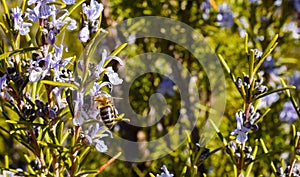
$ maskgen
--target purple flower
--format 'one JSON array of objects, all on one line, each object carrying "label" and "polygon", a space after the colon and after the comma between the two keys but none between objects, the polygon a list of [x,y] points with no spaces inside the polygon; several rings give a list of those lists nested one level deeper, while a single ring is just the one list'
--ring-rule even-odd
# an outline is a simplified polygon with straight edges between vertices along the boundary
[{"label": "purple flower", "polygon": [[0,177],[3,177],[1,176],[6,177],[14,177],[16,173],[5,170],[2,171],[3,175],[0,174]]},{"label": "purple flower", "polygon": [[7,89],[7,78],[6,80],[7,75],[6,74],[1,77],[0,78],[0,97],[4,99],[6,99],[10,97],[8,92]]},{"label": "purple flower", "polygon": [[162,79],[158,86],[158,92],[163,93],[161,94],[166,94],[170,96],[173,96],[175,94],[174,87],[174,82],[172,80],[167,77],[162,77]]},{"label": "purple flower", "polygon": [[257,4],[258,5],[262,3],[261,0],[249,0],[249,3],[252,4]]},{"label": "purple flower", "polygon": [[233,14],[228,4],[224,3],[220,5],[219,6],[219,11],[216,17],[217,22],[219,26],[226,28],[230,28],[234,25],[233,18]]},{"label": "purple flower", "polygon": [[94,71],[98,75],[103,72],[108,76],[108,78],[112,85],[117,85],[121,84],[123,80],[119,78],[117,73],[115,73],[111,67],[105,68],[104,68],[103,64],[104,66],[105,61],[113,59],[114,60],[118,61],[121,66],[125,65],[124,64],[122,60],[118,57],[114,56],[109,56],[108,57],[106,49],[102,53],[102,58],[98,65],[97,69],[98,70]]},{"label": "purple flower", "polygon": [[97,151],[101,152],[105,152],[109,149],[108,148],[104,141],[99,139],[97,139],[93,142],[95,143],[95,149],[96,147]]},{"label": "purple flower", "polygon": [[297,22],[293,21],[292,21],[286,25],[283,26],[283,31],[286,32],[290,32],[293,38],[296,39],[300,39],[300,35],[299,32],[300,34],[300,29],[297,24]]},{"label": "purple flower", "polygon": [[136,35],[134,34],[130,34],[127,39],[127,43],[130,45],[135,43],[136,39]]},{"label": "purple flower", "polygon": [[29,27],[33,25],[30,23],[24,22],[22,16],[22,12],[20,8],[18,7],[15,8],[12,8],[11,11],[12,11],[11,14],[12,19],[13,17],[14,23],[14,29],[19,31],[21,35],[25,35],[29,33],[30,31]]},{"label": "purple flower", "polygon": [[93,21],[97,20],[100,16],[100,15],[103,10],[103,4],[101,3],[96,2],[98,1],[92,0],[91,1],[89,6],[86,5],[86,3],[83,3],[82,6],[82,10],[85,15],[86,15],[87,19],[88,19],[93,22]]},{"label": "purple flower", "polygon": [[[104,140],[100,140],[104,137],[110,136],[112,139],[112,133],[108,130],[106,130],[105,126],[101,125],[102,124],[98,121],[92,120],[87,120],[82,126],[83,130],[83,135],[88,145],[94,145],[97,151],[102,152],[106,152],[108,149],[107,145],[105,144]],[[106,132],[108,133],[103,133]]]},{"label": "purple flower", "polygon": [[26,15],[30,21],[31,20],[33,22],[38,22],[39,18],[38,14],[36,14],[34,10],[27,8],[26,11]]},{"label": "purple flower", "polygon": [[37,22],[39,18],[42,19],[46,19],[50,16],[52,11],[55,9],[54,5],[49,5],[46,3],[53,2],[53,0],[29,0],[27,5],[36,4],[33,10],[32,10],[28,8],[27,10],[28,14],[28,18],[34,22]]},{"label": "purple flower", "polygon": [[263,53],[264,52],[259,51],[261,50],[255,49],[254,50],[254,55],[256,59],[260,59]]},{"label": "purple flower", "polygon": [[260,109],[269,107],[274,103],[279,100],[279,96],[278,93],[274,93],[269,95],[268,95],[262,98],[259,103],[257,108]]},{"label": "purple flower", "polygon": [[275,0],[274,5],[280,7],[282,4],[282,0]]},{"label": "purple flower", "polygon": [[[55,10],[51,11],[52,21],[49,22],[50,28],[54,28],[56,32],[57,31],[60,31],[60,28],[66,24],[68,24],[67,29],[70,30],[75,30],[77,28],[76,21],[73,19],[66,16],[70,13],[68,11],[64,9],[65,10]],[[61,13],[59,12],[63,12],[65,13],[58,18],[57,19],[57,14]]]},{"label": "purple flower", "polygon": [[75,0],[63,0],[64,3],[68,5],[75,4]]},{"label": "purple flower", "polygon": [[298,115],[292,103],[292,102],[288,101],[290,102],[285,102],[282,110],[279,115],[279,118],[281,121],[290,123],[290,124],[299,119]]},{"label": "purple flower", "polygon": [[295,71],[291,77],[289,78],[290,82],[290,84],[295,86],[298,87],[300,86],[300,71]]},{"label": "purple flower", "polygon": [[30,63],[30,71],[29,80],[32,82],[36,82],[43,78],[48,74],[50,67],[51,62],[52,54],[48,54],[45,58],[42,58],[35,61],[31,60]]},{"label": "purple flower", "polygon": [[73,124],[76,126],[81,126],[84,122],[84,120],[89,118],[88,114],[84,111],[83,106],[84,93],[82,92],[77,92],[76,96],[76,100],[74,102],[74,113]]},{"label": "purple flower", "polygon": [[300,0],[294,0],[293,3],[294,1],[294,5],[298,13],[300,12]]},{"label": "purple flower", "polygon": [[243,124],[245,116],[243,111],[241,110],[236,114],[237,128],[230,134],[235,134],[237,135],[236,140],[236,142],[240,144],[244,143],[248,140],[247,133],[251,130],[243,125]]},{"label": "purple flower", "polygon": [[68,104],[66,100],[66,98],[62,98],[61,95],[61,91],[66,87],[55,87],[52,91],[55,96],[57,105],[58,105],[58,108],[61,109],[65,108]]},{"label": "purple flower", "polygon": [[175,175],[171,174],[170,173],[165,165],[164,164],[161,168],[162,172],[163,171],[160,175],[158,174],[157,173],[156,177],[172,177]]},{"label": "purple flower", "polygon": [[55,43],[56,37],[56,35],[53,30],[50,30],[47,37],[47,42],[52,45],[56,44]]},{"label": "purple flower", "polygon": [[[71,81],[75,80],[72,78],[72,73],[71,71],[66,69],[67,64],[71,62],[69,61],[73,58],[71,57],[63,59],[62,60],[63,47],[65,47],[61,44],[59,47],[55,46],[53,47],[55,48],[54,52],[54,56],[52,62],[51,60],[51,65],[54,70],[54,81],[65,82]],[[61,69],[62,67],[62,71]]]},{"label": "purple flower", "polygon": [[78,35],[80,41],[83,42],[87,42],[90,38],[90,32],[88,26],[84,26],[80,31]]},{"label": "purple flower", "polygon": [[238,27],[239,34],[241,38],[245,38],[247,32],[246,31],[246,30],[240,27]]},{"label": "purple flower", "polygon": [[100,84],[96,82],[94,82],[93,88],[90,90],[91,96],[94,96],[102,92],[101,88],[105,86],[107,86],[111,89],[112,88],[112,84],[109,82],[103,82]]},{"label": "purple flower", "polygon": [[119,78],[117,73],[113,71],[115,70],[112,69],[112,67],[108,67],[107,69],[106,67],[106,75],[107,75],[110,82],[114,85],[118,85],[122,84],[123,80],[120,78]]},{"label": "purple flower", "polygon": [[212,7],[209,0],[205,0],[207,1],[203,1],[200,6],[200,10],[201,9],[203,13],[202,12],[202,16],[204,20],[208,20],[210,15],[210,11],[212,8]]}]

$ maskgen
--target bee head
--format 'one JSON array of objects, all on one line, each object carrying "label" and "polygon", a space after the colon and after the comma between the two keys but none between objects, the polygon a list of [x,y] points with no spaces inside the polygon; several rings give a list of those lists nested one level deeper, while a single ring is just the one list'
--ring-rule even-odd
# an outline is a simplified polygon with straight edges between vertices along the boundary
[{"label": "bee head", "polygon": [[97,94],[94,98],[95,103],[98,105],[105,106],[109,104],[112,104],[112,98],[110,94],[106,93],[99,93],[101,94]]}]

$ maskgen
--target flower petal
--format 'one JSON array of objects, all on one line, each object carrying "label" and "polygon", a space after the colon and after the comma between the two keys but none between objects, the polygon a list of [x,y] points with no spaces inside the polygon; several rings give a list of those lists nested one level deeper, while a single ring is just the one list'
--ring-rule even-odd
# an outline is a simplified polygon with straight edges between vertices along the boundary
[{"label": "flower petal", "polygon": [[109,149],[108,148],[104,141],[102,140],[97,139],[97,140],[94,141],[95,145],[95,148],[100,152],[105,152]]}]

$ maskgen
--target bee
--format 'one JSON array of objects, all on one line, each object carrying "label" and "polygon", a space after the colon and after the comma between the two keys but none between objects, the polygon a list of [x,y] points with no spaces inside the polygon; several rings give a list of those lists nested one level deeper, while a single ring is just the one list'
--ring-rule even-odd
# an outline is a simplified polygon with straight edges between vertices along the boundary
[{"label": "bee", "polygon": [[98,93],[100,94],[95,95],[94,100],[95,107],[99,110],[99,114],[97,115],[97,119],[101,119],[104,123],[109,129],[112,129],[118,120],[120,120],[116,107],[114,106],[113,99],[110,94],[104,92]]}]

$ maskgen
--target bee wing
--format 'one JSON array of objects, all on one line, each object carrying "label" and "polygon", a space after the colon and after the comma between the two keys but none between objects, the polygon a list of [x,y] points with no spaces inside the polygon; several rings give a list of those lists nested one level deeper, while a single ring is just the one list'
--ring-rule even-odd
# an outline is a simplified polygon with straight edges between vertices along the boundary
[{"label": "bee wing", "polygon": [[121,100],[119,99],[123,99],[125,98],[117,97],[112,97],[112,99],[116,99]]}]

